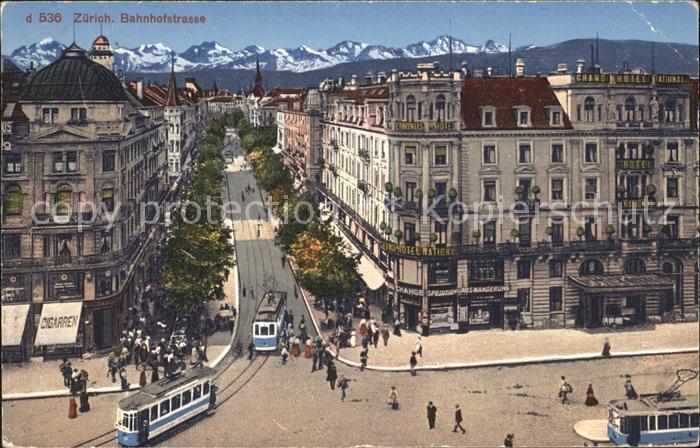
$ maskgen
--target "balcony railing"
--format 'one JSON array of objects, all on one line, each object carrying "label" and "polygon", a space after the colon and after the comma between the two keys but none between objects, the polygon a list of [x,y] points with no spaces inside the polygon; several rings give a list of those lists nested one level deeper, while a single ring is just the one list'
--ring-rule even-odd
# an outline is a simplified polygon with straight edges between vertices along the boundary
[{"label": "balcony railing", "polygon": [[627,198],[618,198],[618,204],[624,209],[640,209],[655,207],[657,206],[657,202],[646,197],[629,197]]}]

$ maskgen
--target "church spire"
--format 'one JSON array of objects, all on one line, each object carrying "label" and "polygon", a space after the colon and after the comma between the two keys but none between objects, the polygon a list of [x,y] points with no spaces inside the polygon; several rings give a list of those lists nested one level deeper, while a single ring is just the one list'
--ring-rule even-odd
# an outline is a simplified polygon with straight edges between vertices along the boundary
[{"label": "church spire", "polygon": [[252,92],[255,96],[259,97],[263,97],[265,93],[262,83],[262,76],[260,71],[259,58],[256,54],[256,65],[255,84]]},{"label": "church spire", "polygon": [[174,73],[174,51],[171,55],[171,75],[168,87],[168,92],[166,100],[165,106],[178,106],[177,90],[175,74]]}]

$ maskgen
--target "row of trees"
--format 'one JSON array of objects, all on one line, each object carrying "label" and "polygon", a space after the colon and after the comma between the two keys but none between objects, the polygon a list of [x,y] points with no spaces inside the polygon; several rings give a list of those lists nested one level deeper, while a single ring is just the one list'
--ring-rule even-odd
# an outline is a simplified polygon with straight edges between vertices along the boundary
[{"label": "row of trees", "polygon": [[[361,284],[361,280],[357,272],[357,259],[344,254],[343,239],[333,233],[328,223],[321,219],[317,201],[313,194],[294,189],[292,177],[279,155],[273,153],[270,147],[274,145],[274,128],[269,141],[266,130],[258,131],[255,138],[261,138],[264,142],[248,150],[248,159],[254,170],[258,184],[269,193],[275,206],[274,212],[281,222],[276,232],[275,241],[286,253],[294,257],[299,268],[298,279],[301,285],[315,296],[316,300],[329,300],[335,297],[347,296],[357,293]],[[238,129],[247,129],[248,124],[244,122]]]},{"label": "row of trees", "polygon": [[224,114],[213,120],[205,137],[194,168],[194,173],[182,204],[171,213],[174,231],[167,241],[165,249],[166,263],[164,271],[164,283],[169,298],[174,300],[181,315],[188,316],[207,300],[223,297],[223,289],[230,270],[233,266],[232,254],[234,249],[230,241],[232,231],[224,225],[221,212],[223,198],[221,185],[223,179],[224,161],[222,153],[225,128],[235,125],[233,114]]}]

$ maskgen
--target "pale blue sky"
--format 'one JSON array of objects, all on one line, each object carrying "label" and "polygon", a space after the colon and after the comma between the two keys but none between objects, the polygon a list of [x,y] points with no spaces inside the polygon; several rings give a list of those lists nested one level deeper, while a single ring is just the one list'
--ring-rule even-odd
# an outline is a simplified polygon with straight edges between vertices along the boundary
[{"label": "pale blue sky", "polygon": [[[38,2],[3,2],[2,17],[2,53],[6,55],[20,45],[33,43],[47,37],[52,37],[65,44],[72,42],[74,12],[99,14],[109,13],[115,22],[104,26],[104,34],[121,46],[134,47],[144,43],[162,42],[180,52],[205,40],[214,40],[234,50],[253,44],[268,48],[308,46],[324,49],[346,39],[391,46],[402,46],[422,40],[430,40],[441,34],[450,34],[469,43],[482,43],[489,38],[506,44],[511,31],[514,47],[530,44],[545,45],[574,38],[593,37],[598,32],[603,39],[637,39],[696,44],[698,35],[697,6],[691,2],[660,2],[656,3],[642,2],[545,2],[523,3],[508,2],[414,3],[390,2],[356,3],[315,2],[263,3],[179,2],[111,3],[87,2],[72,3]],[[206,24],[200,25],[122,24],[120,20],[120,13],[159,14],[170,13],[206,16]],[[99,32],[98,24],[76,24],[76,41],[86,47]],[[62,14],[61,24],[38,23],[40,12]],[[26,23],[26,16],[32,13],[33,23]]]}]

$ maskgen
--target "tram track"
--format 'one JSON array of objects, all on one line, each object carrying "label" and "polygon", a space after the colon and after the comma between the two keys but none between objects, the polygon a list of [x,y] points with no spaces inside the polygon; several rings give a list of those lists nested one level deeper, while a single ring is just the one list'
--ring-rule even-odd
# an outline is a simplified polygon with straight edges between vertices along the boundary
[{"label": "tram track", "polygon": [[[111,430],[87,440],[80,442],[71,448],[77,448],[87,446],[94,447],[98,447],[107,445],[108,443],[117,439],[115,435],[115,429],[111,429]],[[105,438],[105,440],[99,440]]]}]

